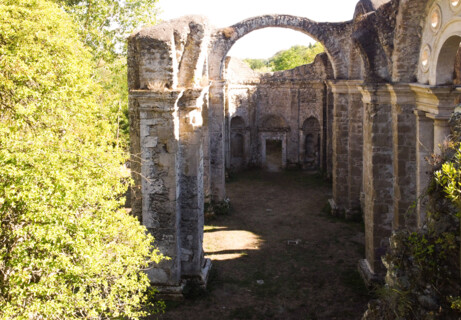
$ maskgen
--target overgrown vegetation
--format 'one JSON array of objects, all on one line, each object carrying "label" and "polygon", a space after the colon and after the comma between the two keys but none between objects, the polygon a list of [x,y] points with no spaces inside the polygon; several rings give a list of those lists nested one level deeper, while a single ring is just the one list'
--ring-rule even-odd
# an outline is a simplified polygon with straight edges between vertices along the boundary
[{"label": "overgrown vegetation", "polygon": [[386,286],[378,291],[380,299],[372,303],[366,319],[459,319],[461,315],[460,300],[461,287],[460,268],[460,247],[459,243],[460,231],[461,204],[460,200],[461,190],[461,149],[460,138],[461,128],[460,115],[456,114],[452,119],[454,141],[445,144],[442,156],[433,156],[434,175],[428,190],[427,222],[424,227],[415,231],[406,229],[395,232],[390,241],[390,250],[384,259],[388,272],[386,278]]},{"label": "overgrown vegetation", "polygon": [[309,46],[296,45],[287,50],[283,50],[277,53],[269,59],[243,59],[253,70],[261,72],[269,72],[287,70],[303,65],[312,63],[318,54],[324,52],[324,49],[321,43],[318,42],[313,45],[309,43]]},{"label": "overgrown vegetation", "polygon": [[80,39],[91,53],[93,68],[92,78],[104,89],[98,96],[98,102],[101,106],[110,111],[107,115],[111,124],[115,125],[116,134],[118,139],[116,143],[126,147],[129,142],[127,71],[126,50],[126,39],[135,28],[145,25],[153,25],[157,23],[158,8],[157,6],[158,0],[100,0],[96,1],[88,0],[52,0],[68,13],[75,23],[74,27]]},{"label": "overgrown vegetation", "polygon": [[[128,187],[129,177],[123,165],[128,158],[117,136],[117,130],[122,121],[113,121],[112,101],[102,99],[107,93],[107,86],[97,82],[99,69],[95,72],[96,46],[91,51],[81,40],[81,35],[71,18],[57,4],[44,0],[5,0],[0,5],[0,275],[0,319],[78,319],[138,318],[151,308],[155,311],[158,306],[149,302],[149,280],[141,270],[163,259],[157,250],[152,250],[153,239],[139,222],[121,209],[124,199],[120,197]],[[79,7],[85,2],[68,1],[68,5]],[[122,83],[122,76],[111,83]],[[121,65],[117,58],[113,65]],[[87,4],[97,5],[93,0]]]}]

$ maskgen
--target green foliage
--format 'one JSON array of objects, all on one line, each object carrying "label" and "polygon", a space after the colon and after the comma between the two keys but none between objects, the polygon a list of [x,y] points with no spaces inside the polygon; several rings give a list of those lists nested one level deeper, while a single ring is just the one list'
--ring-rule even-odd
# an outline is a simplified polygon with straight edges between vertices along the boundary
[{"label": "green foliage", "polygon": [[434,176],[429,188],[426,226],[413,232],[405,229],[395,232],[390,239],[391,247],[384,260],[388,269],[386,281],[388,286],[380,291],[379,308],[375,308],[378,312],[380,319],[459,319],[461,312],[459,294],[461,290],[460,266],[459,261],[460,247],[459,240],[460,232],[459,227],[460,199],[459,182],[461,178],[461,144],[452,142],[447,144],[443,154],[438,157],[433,157],[439,161],[434,163]]},{"label": "green foliage", "polygon": [[272,57],[268,59],[243,59],[253,70],[263,72],[279,71],[292,69],[299,66],[312,63],[317,55],[325,51],[321,43],[318,42],[314,45],[310,44],[309,46],[296,45],[287,50],[284,50],[277,53]]},{"label": "green foliage", "polygon": [[451,303],[451,308],[454,310],[458,310],[456,311],[461,312],[461,297],[455,297],[457,298],[452,298],[450,299]]},{"label": "green foliage", "polygon": [[450,199],[461,211],[461,167],[460,169],[461,161],[461,145],[458,145],[457,149],[452,161],[448,161],[443,163],[441,169],[435,172],[435,177],[438,184],[442,186],[447,198]]},{"label": "green foliage", "polygon": [[76,24],[80,39],[90,48],[95,66],[94,77],[104,90],[100,93],[99,104],[104,108],[110,110],[109,119],[116,132],[118,144],[127,148],[129,141],[128,102],[126,49],[126,37],[136,28],[146,25],[151,25],[157,23],[157,16],[159,11],[157,7],[158,0],[53,0],[72,16]]},{"label": "green foliage", "polygon": [[67,12],[72,16],[77,24],[81,39],[93,50],[93,56],[98,60],[111,61],[117,58],[118,53],[124,53],[126,48],[125,42],[126,37],[135,29],[143,25],[156,24],[158,10],[156,6],[158,0],[62,0],[53,0],[62,5]]},{"label": "green foliage", "polygon": [[139,307],[147,304],[149,281],[141,269],[162,258],[158,251],[150,249],[153,239],[135,218],[128,215],[121,207],[123,199],[118,196],[126,190],[129,179],[123,166],[127,156],[117,145],[114,126],[110,121],[110,113],[99,104],[96,97],[101,97],[101,86],[92,80],[92,56],[80,41],[73,22],[58,6],[44,0],[5,0],[0,5],[0,265],[0,319],[46,319],[111,318],[118,317],[137,318],[143,314]]},{"label": "green foliage", "polygon": [[99,96],[98,103],[109,111],[108,115],[110,123],[113,124],[117,143],[119,146],[127,149],[129,138],[129,124],[128,101],[128,91],[127,68],[127,64],[126,57],[122,56],[110,63],[103,65],[96,69],[96,77],[97,81],[101,86],[103,90]]},{"label": "green foliage", "polygon": [[290,49],[279,52],[270,58],[269,63],[273,71],[278,71],[291,69],[303,65],[308,64],[313,62],[317,54],[324,52],[324,47],[318,42],[313,46],[309,47],[297,45],[290,48]]},{"label": "green foliage", "polygon": [[268,72],[272,71],[270,68],[269,63],[269,59],[251,59],[247,58],[249,59],[244,59],[243,61],[248,64],[251,69],[256,71],[263,72]]}]

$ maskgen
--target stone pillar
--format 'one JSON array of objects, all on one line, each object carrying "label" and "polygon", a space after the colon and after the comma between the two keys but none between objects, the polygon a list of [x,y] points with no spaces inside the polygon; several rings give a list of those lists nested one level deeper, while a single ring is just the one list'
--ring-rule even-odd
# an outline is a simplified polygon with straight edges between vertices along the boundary
[{"label": "stone pillar", "polygon": [[178,102],[179,110],[179,120],[180,172],[179,182],[180,188],[180,194],[179,198],[181,219],[180,223],[181,245],[181,275],[183,279],[205,287],[211,263],[209,259],[205,259],[203,249],[204,207],[203,177],[204,170],[202,136],[203,122],[202,113],[202,109],[207,98],[207,90],[197,89],[185,91]]},{"label": "stone pillar", "polygon": [[363,131],[363,180],[364,202],[365,238],[366,260],[360,261],[360,269],[365,279],[370,281],[383,275],[385,269],[380,258],[385,254],[392,228],[393,208],[393,195],[394,174],[393,170],[392,119],[391,115],[392,109],[390,93],[386,85],[374,84],[359,86],[363,97],[364,108]]},{"label": "stone pillar", "polygon": [[332,179],[333,173],[333,122],[334,99],[331,87],[327,83],[325,91],[326,91],[325,103],[324,107],[325,109],[326,120],[325,124],[326,128],[325,130],[326,134],[326,168],[325,168],[328,179]]},{"label": "stone pillar", "polygon": [[203,123],[202,128],[202,136],[203,156],[204,175],[203,178],[204,200],[206,204],[211,202],[211,183],[210,150],[210,145],[209,122],[209,100],[205,98],[204,104],[202,108],[202,119]]},{"label": "stone pillar", "polygon": [[391,95],[392,111],[393,155],[394,179],[393,196],[394,194],[394,206],[393,210],[394,214],[393,225],[394,230],[405,227],[415,228],[417,224],[417,217],[413,212],[409,213],[409,208],[415,204],[416,198],[416,147],[415,143],[416,139],[416,120],[413,113],[415,105],[415,96],[408,85],[388,85]]},{"label": "stone pillar", "polygon": [[349,103],[349,90],[346,81],[328,81],[328,84],[332,91],[334,100],[332,132],[332,151],[333,149],[332,161],[333,203],[330,202],[333,210],[338,211],[344,211],[348,206],[348,186],[349,168],[348,161],[349,151],[348,153],[349,127],[348,111]]},{"label": "stone pillar", "polygon": [[147,271],[148,276],[154,286],[158,288],[161,295],[179,299],[182,295],[183,284],[181,277],[180,244],[180,221],[179,198],[180,188],[179,184],[180,170],[179,143],[179,125],[177,99],[181,96],[182,92],[176,91],[132,91],[130,93],[130,112],[134,115],[139,114],[139,121],[133,121],[132,126],[139,126],[139,128],[132,128],[131,140],[140,150],[133,150],[132,162],[139,164],[140,172],[133,172],[134,179],[141,185],[136,185],[134,189],[140,188],[141,192],[133,202],[135,212],[140,211],[142,223],[155,238],[155,246],[166,256],[170,257],[170,260],[165,260]]},{"label": "stone pillar", "polygon": [[209,123],[210,145],[210,177],[211,193],[213,201],[222,201],[225,197],[225,147],[224,143],[225,133],[224,123],[225,119],[224,100],[224,89],[225,81],[219,80],[213,80],[210,90],[209,109]]},{"label": "stone pillar", "polygon": [[424,224],[426,215],[424,205],[424,199],[420,199],[425,193],[430,178],[431,168],[426,159],[430,157],[432,153],[439,154],[440,150],[439,146],[450,133],[450,129],[448,125],[448,120],[454,109],[454,107],[460,92],[453,89],[453,86],[439,86],[435,87],[419,84],[410,84],[410,88],[414,92],[416,99],[416,108],[415,112],[417,119],[417,168],[416,172],[417,182],[417,194],[419,198],[417,204],[417,213],[418,227]]},{"label": "stone pillar", "polygon": [[357,86],[361,84],[361,82],[355,81],[348,81],[348,88],[349,95],[348,114],[349,121],[348,136],[348,195],[346,211],[346,217],[352,217],[360,213],[360,194],[362,190],[363,175],[363,104],[361,94]]},{"label": "stone pillar", "polygon": [[416,140],[416,194],[418,198],[416,207],[417,225],[420,229],[425,222],[426,214],[425,206],[423,197],[430,179],[431,167],[428,161],[432,154],[434,147],[434,129],[433,120],[427,117],[427,113],[419,110],[413,110],[416,117],[416,133],[417,131]]},{"label": "stone pillar", "polygon": [[450,135],[450,127],[448,123],[449,117],[448,115],[445,116],[429,114],[428,117],[432,118],[434,121],[434,153],[437,154],[441,154],[442,152],[442,148],[441,148],[444,142]]}]

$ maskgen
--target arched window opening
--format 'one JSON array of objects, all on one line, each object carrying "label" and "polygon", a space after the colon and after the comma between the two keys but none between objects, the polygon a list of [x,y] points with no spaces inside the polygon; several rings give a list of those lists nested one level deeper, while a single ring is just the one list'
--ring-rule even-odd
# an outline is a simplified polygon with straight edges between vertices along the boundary
[{"label": "arched window opening", "polygon": [[231,130],[240,130],[245,128],[245,123],[243,119],[241,117],[237,116],[231,119]]},{"label": "arched window opening", "polygon": [[436,79],[436,85],[451,84],[455,84],[459,81],[458,77],[460,71],[455,69],[455,65],[459,64],[458,58],[458,53],[461,41],[461,37],[457,36],[452,36],[446,40],[441,49],[437,60]]}]

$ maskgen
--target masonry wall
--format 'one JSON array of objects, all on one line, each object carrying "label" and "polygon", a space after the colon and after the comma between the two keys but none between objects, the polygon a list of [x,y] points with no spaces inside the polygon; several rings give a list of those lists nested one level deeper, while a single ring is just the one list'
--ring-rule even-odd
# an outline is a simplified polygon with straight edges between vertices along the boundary
[{"label": "masonry wall", "polygon": [[[232,59],[227,63],[226,82],[226,126],[227,130],[226,167],[233,170],[237,170],[249,167],[265,167],[265,141],[273,139],[282,141],[284,156],[283,167],[295,167],[326,170],[327,146],[326,135],[328,123],[326,118],[327,110],[327,93],[324,81],[332,74],[331,66],[326,55],[320,55],[313,64],[299,67],[292,70],[270,74],[258,74],[250,72],[242,62]],[[233,140],[236,136],[244,142],[244,154],[242,158],[233,156],[232,151]],[[235,128],[235,122],[242,120],[245,129]],[[312,141],[306,143],[306,137]]]}]

